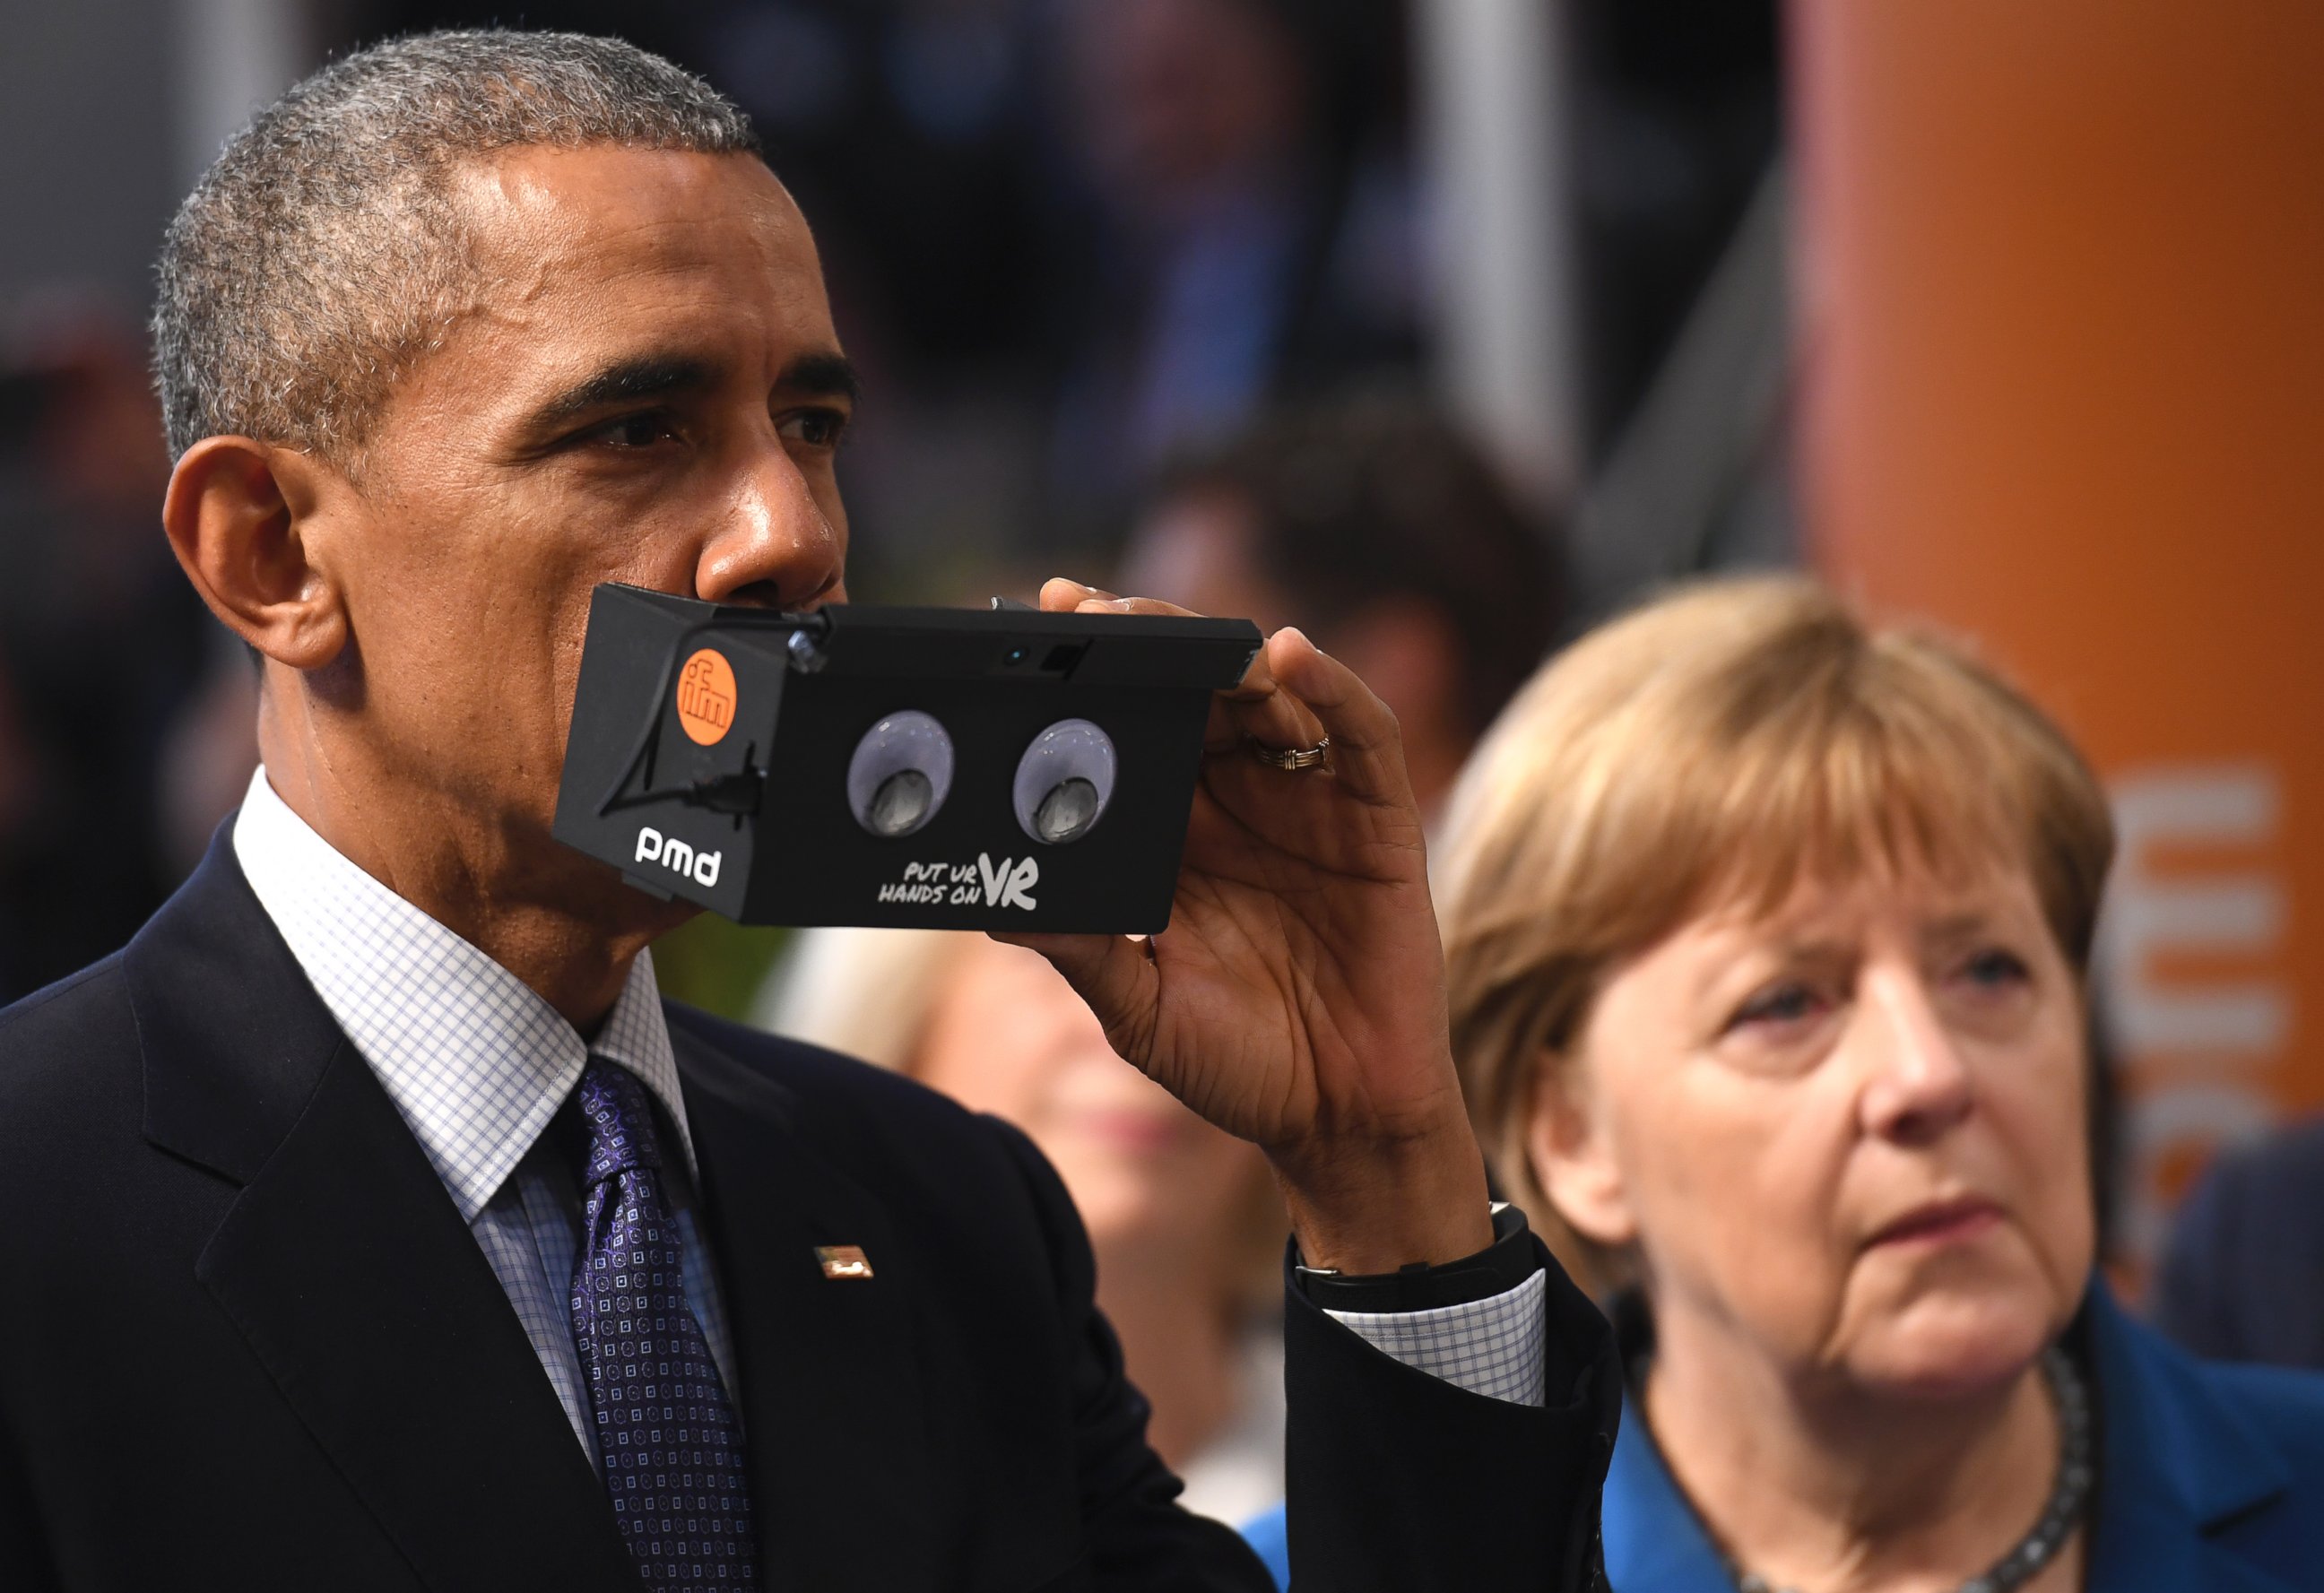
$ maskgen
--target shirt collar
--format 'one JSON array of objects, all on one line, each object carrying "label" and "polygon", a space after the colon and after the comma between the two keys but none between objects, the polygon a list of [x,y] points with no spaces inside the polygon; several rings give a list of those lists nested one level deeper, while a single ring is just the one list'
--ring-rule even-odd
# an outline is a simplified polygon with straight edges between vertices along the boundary
[{"label": "shirt collar", "polygon": [[690,1171],[699,1180],[688,1123],[650,953],[641,949],[593,1046],[540,995],[476,947],[401,897],[333,848],[274,793],[262,767],[253,779],[235,826],[234,845],[247,881],[331,1015],[380,1080],[467,1220],[472,1222],[543,1133],[594,1054],[629,1068],[661,1102],[676,1129]]}]

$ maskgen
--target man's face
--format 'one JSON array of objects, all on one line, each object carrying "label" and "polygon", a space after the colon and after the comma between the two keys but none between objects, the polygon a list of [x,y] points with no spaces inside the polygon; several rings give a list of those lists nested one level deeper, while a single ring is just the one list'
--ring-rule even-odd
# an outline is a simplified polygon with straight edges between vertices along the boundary
[{"label": "man's face", "polygon": [[434,790],[490,826],[503,860],[487,889],[566,897],[589,863],[547,843],[593,585],[614,580],[712,600],[798,608],[840,598],[846,528],[833,458],[853,401],[807,226],[785,190],[756,158],[600,148],[517,150],[463,174],[484,289],[478,305],[396,385],[367,445],[347,509],[310,532],[310,553],[343,594],[352,638],[345,697],[358,710],[367,753],[392,788]]}]

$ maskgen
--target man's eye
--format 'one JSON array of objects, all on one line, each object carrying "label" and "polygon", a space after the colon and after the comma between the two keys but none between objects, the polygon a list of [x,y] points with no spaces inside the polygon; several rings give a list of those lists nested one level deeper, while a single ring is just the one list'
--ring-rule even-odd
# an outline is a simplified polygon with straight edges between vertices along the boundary
[{"label": "man's eye", "polygon": [[778,429],[788,439],[818,448],[835,447],[846,428],[849,416],[836,409],[818,408],[797,411],[786,417]]},{"label": "man's eye", "polygon": [[642,411],[618,417],[595,428],[589,436],[589,440],[624,449],[642,449],[666,440],[674,440],[678,436],[672,418],[663,411]]}]

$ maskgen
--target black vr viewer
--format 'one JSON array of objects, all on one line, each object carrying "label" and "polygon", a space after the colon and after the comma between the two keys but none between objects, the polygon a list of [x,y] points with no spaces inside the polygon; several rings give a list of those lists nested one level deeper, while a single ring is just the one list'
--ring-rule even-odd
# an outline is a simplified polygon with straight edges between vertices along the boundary
[{"label": "black vr viewer", "polygon": [[692,901],[742,923],[1120,933],[1156,933],[1167,924],[1212,693],[1239,682],[1262,640],[1249,621],[1055,613],[997,604],[993,612],[838,605],[804,615],[722,606],[616,584],[595,588],[554,827],[558,839],[616,867],[639,889]]}]

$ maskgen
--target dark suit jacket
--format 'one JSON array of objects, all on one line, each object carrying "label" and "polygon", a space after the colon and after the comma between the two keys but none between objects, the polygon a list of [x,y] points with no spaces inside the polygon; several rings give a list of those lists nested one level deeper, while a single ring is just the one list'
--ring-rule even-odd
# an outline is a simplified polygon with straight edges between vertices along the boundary
[{"label": "dark suit jacket", "polygon": [[2180,1210],[2153,1285],[2152,1308],[2156,1325],[2198,1355],[2324,1370],[2324,1119],[2311,1119],[2220,1156]]},{"label": "dark suit jacket", "polygon": [[[604,1491],[480,1248],[374,1076],[336,1027],[247,887],[223,834],[198,872],[122,953],[0,1016],[0,1588],[635,1589]],[[1177,1510],[1175,1481],[1144,1443],[1144,1409],[1093,1300],[1093,1260],[1061,1184],[1023,1137],[893,1075],[671,1006],[669,1014],[702,1176],[702,1206],[731,1312],[768,1589],[1266,1589],[1265,1573],[1231,1533]],[[1303,1564],[1309,1589],[1582,1587],[1594,1572],[1596,1504],[1619,1395],[1594,1312],[1555,1275],[1550,1409],[1477,1397],[1394,1362],[1291,1294],[1286,1331],[1290,1502],[1317,1549]],[[860,1244],[874,1278],[824,1278],[814,1246]]]}]

